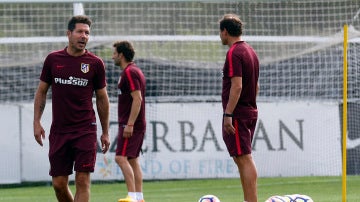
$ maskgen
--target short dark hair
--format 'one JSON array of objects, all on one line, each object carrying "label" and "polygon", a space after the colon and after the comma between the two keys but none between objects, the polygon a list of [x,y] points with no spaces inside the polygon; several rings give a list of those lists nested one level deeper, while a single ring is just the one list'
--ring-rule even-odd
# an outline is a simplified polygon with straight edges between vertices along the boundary
[{"label": "short dark hair", "polygon": [[234,36],[238,36],[242,35],[242,27],[243,23],[242,22],[238,16],[234,14],[226,14],[220,19],[219,23],[220,25],[220,29],[222,32],[225,28],[229,34],[229,35]]},{"label": "short dark hair", "polygon": [[118,41],[113,44],[114,49],[115,48],[118,53],[122,53],[127,61],[128,62],[134,61],[133,60],[135,53],[135,51],[132,44],[128,41]]},{"label": "short dark hair", "polygon": [[77,23],[81,23],[89,25],[90,28],[92,23],[92,22],[88,16],[82,15],[76,15],[78,16],[74,16],[69,20],[68,25],[68,29],[69,31],[73,31],[74,30]]}]

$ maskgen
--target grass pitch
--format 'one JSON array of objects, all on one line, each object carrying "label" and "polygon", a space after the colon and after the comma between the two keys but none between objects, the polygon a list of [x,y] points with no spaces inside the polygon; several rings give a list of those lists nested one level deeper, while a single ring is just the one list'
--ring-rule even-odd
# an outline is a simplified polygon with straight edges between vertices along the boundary
[{"label": "grass pitch", "polygon": [[[147,202],[197,202],[200,196],[207,194],[212,194],[218,196],[222,202],[242,202],[243,200],[239,179],[200,179],[198,180],[144,181],[144,195]],[[258,194],[259,202],[262,202],[272,195],[299,194],[305,194],[311,196],[315,202],[341,202],[342,196],[341,177],[281,177],[277,178],[258,178]],[[14,186],[0,186],[0,202],[13,202],[17,201],[40,202],[52,202],[56,201],[53,190],[50,184],[33,185]],[[91,189],[91,202],[115,202],[126,195],[126,188],[124,182],[111,182],[107,183],[101,182],[93,182]],[[359,189],[360,185],[360,176],[348,176],[347,183],[347,202],[356,202],[360,201]],[[74,192],[74,187],[72,184],[71,188]]]}]

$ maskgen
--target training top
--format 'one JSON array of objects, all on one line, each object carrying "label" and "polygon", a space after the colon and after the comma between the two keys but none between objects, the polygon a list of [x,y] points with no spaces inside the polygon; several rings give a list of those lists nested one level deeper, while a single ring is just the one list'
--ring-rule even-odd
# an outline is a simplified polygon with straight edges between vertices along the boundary
[{"label": "training top", "polygon": [[106,87],[105,66],[102,60],[92,53],[86,50],[85,54],[75,57],[68,54],[65,47],[65,49],[52,52],[45,59],[40,79],[41,80],[51,85],[52,93],[52,119],[51,132],[63,133],[89,131],[96,131],[96,118],[92,100],[94,91]]},{"label": "training top", "polygon": [[131,92],[136,90],[140,90],[142,98],[142,101],[140,111],[134,124],[134,130],[145,130],[146,126],[145,109],[145,96],[146,80],[144,75],[139,67],[137,67],[135,63],[130,63],[122,72],[118,84],[118,118],[119,126],[126,125],[128,121],[130,115],[133,98],[132,100]]},{"label": "training top", "polygon": [[226,55],[226,59],[223,68],[222,100],[223,110],[225,111],[229,98],[230,91],[231,85],[231,78],[236,76],[238,77],[242,77],[242,89],[240,97],[236,106],[233,112],[234,118],[253,118],[254,114],[257,116],[256,89],[258,81],[259,73],[259,62],[256,53],[250,45],[243,41],[238,41],[231,46]]}]

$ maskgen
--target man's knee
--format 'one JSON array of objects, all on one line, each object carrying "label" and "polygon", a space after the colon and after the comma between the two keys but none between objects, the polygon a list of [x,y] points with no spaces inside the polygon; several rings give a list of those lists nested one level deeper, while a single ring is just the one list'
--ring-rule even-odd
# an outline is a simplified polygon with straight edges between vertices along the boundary
[{"label": "man's knee", "polygon": [[76,175],[76,186],[79,187],[89,187],[90,185],[90,173],[86,172],[77,172]]},{"label": "man's knee", "polygon": [[245,154],[247,155],[243,155],[235,157],[234,156],[234,161],[238,164],[246,164],[250,161],[253,161],[252,156],[251,154]]},{"label": "man's knee", "polygon": [[55,191],[58,192],[63,192],[65,189],[65,192],[68,188],[68,178],[63,176],[59,176],[57,177],[53,177],[52,181],[52,185]]},{"label": "man's knee", "polygon": [[127,164],[128,162],[127,157],[123,156],[121,156],[117,155],[116,157],[115,155],[115,162],[120,166],[124,164]]}]

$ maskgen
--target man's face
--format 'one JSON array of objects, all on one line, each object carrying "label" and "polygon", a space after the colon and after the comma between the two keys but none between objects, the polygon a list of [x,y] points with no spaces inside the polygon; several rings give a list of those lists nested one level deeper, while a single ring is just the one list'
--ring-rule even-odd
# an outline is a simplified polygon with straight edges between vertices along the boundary
[{"label": "man's face", "polygon": [[227,32],[225,28],[224,30],[220,30],[219,32],[220,38],[222,42],[223,45],[227,45],[228,43],[227,39],[226,35],[227,37]]},{"label": "man's face", "polygon": [[90,29],[89,25],[81,23],[76,23],[75,25],[75,29],[72,31],[68,31],[67,33],[69,41],[69,45],[73,50],[78,51],[83,51],[86,47],[87,41],[88,43],[90,33]]},{"label": "man's face", "polygon": [[117,51],[115,46],[114,49],[112,59],[114,60],[114,64],[118,66],[120,66],[120,55]]}]

